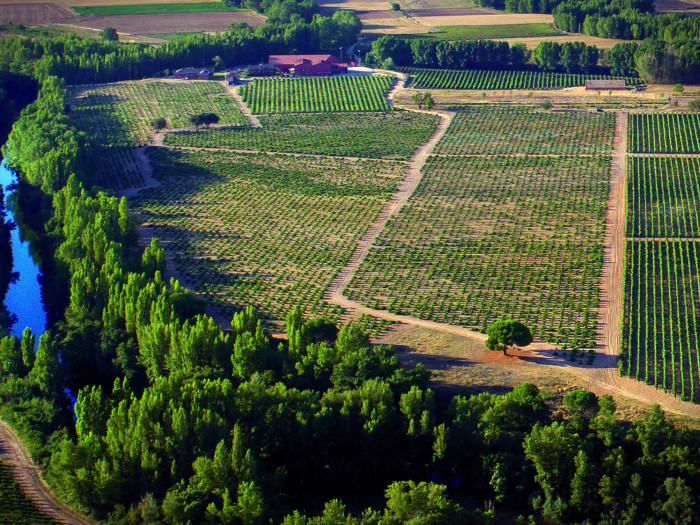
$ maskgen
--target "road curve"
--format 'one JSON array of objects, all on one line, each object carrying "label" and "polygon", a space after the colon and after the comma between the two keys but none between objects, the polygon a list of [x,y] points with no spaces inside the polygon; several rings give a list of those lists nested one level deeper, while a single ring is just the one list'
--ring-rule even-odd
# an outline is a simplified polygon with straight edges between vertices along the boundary
[{"label": "road curve", "polygon": [[14,478],[22,490],[32,501],[41,512],[48,515],[60,523],[71,525],[94,525],[94,522],[74,512],[56,498],[41,477],[41,469],[32,462],[23,443],[11,427],[5,421],[0,421],[0,459],[10,466]]}]

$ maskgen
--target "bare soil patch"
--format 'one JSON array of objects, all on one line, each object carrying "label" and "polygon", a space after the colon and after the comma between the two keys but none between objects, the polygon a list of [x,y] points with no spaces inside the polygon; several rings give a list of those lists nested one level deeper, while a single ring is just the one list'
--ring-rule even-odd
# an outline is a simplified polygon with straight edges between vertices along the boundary
[{"label": "bare soil patch", "polygon": [[14,3],[7,5],[0,5],[0,24],[7,24],[9,23],[31,25],[43,25],[57,22],[74,17],[74,13],[68,9],[58,4],[52,3],[42,2],[40,3]]},{"label": "bare soil patch", "polygon": [[443,15],[436,15],[428,16],[422,15],[413,17],[418,23],[433,27],[436,26],[458,26],[503,25],[541,23],[549,24],[553,23],[552,15],[544,14],[484,14],[483,12],[478,14],[454,15],[445,16]]},{"label": "bare soil patch", "polygon": [[363,19],[363,17],[359,17],[363,24],[362,33],[371,35],[394,34],[420,34],[429,32],[432,27],[418,23],[415,19],[407,17],[401,14],[397,14],[388,18],[371,18]]},{"label": "bare soil patch", "polygon": [[233,23],[243,22],[251,26],[258,26],[264,24],[265,18],[251,11],[239,12],[180,13],[96,16],[88,17],[76,17],[62,22],[73,26],[99,30],[105,27],[114,27],[119,33],[132,34],[218,31],[224,31]]},{"label": "bare soil patch", "polygon": [[632,42],[628,40],[608,39],[578,34],[563,34],[565,35],[537,37],[511,38],[500,39],[511,43],[518,42],[524,43],[528,49],[533,49],[542,41],[552,41],[560,43],[581,41],[588,45],[594,45],[599,48],[610,48],[619,43]]},{"label": "bare soil patch", "polygon": [[655,0],[655,7],[657,12],[666,12],[673,11],[677,12],[686,11],[695,11],[700,10],[700,0]]},{"label": "bare soil patch", "polygon": [[406,11],[409,15],[414,17],[455,16],[482,15],[499,15],[498,11],[492,11],[485,9],[474,7],[439,7],[435,8],[413,9]]},{"label": "bare soil patch", "polygon": [[322,0],[318,2],[322,14],[326,14],[331,13],[337,10],[370,11],[391,11],[391,5],[389,1],[383,0]]},{"label": "bare soil patch", "polygon": [[[128,5],[166,3],[190,3],[194,1],[201,2],[216,2],[220,0],[65,0],[60,3],[60,5],[73,6],[91,6],[114,5]],[[21,4],[25,3],[29,4],[46,3],[46,0],[1,0],[2,5],[13,4]]]}]

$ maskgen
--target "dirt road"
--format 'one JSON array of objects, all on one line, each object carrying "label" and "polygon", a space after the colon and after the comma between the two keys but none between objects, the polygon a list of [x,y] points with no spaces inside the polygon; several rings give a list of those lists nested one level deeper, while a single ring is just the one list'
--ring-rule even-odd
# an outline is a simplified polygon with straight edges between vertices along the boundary
[{"label": "dirt road", "polygon": [[23,491],[34,503],[39,510],[61,523],[75,525],[93,525],[93,522],[75,513],[55,498],[48,487],[40,476],[40,469],[31,460],[22,442],[9,425],[0,420],[0,453],[3,461],[11,467],[15,479]]}]

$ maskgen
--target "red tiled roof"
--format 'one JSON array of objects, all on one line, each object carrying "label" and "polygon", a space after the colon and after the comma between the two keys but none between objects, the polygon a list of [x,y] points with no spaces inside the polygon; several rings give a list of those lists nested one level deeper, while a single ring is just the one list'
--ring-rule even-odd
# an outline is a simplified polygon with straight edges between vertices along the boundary
[{"label": "red tiled roof", "polygon": [[302,63],[303,59],[309,60],[313,64],[317,64],[321,62],[337,62],[337,58],[332,55],[325,54],[327,55],[269,55],[268,64],[275,65],[294,65]]}]

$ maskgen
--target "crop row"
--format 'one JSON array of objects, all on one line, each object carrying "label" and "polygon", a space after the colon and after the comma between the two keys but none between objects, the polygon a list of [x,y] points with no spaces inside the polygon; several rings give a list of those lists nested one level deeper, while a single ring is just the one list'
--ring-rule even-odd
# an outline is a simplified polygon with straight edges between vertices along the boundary
[{"label": "crop row", "polygon": [[399,111],[385,113],[307,114],[260,116],[261,129],[214,130],[195,132],[166,133],[163,138],[164,144],[174,146],[242,149],[246,150],[302,153],[375,158],[408,159],[419,145],[427,141],[434,132],[439,119],[436,115]]},{"label": "crop row", "polygon": [[612,151],[615,117],[612,113],[591,114],[586,112],[545,112],[532,107],[512,106],[471,105],[458,108],[458,112],[447,131],[436,147],[435,153],[464,155],[477,154],[610,154]]},{"label": "crop row", "polygon": [[158,81],[137,81],[89,86],[80,86],[74,89],[71,104],[71,115],[79,127],[101,144],[125,146],[143,145],[147,144],[152,121],[156,118],[165,117],[169,127],[181,128],[190,126],[187,118],[198,113],[215,113],[219,116],[221,125],[231,125],[242,126],[248,125],[248,121],[232,97],[221,84],[214,82]]},{"label": "crop row", "polygon": [[254,114],[276,113],[372,111],[390,111],[386,95],[394,81],[394,76],[382,75],[378,76],[305,77],[299,78],[267,78],[259,79],[241,88],[241,96]]},{"label": "crop row", "polygon": [[343,311],[323,300],[323,295],[337,273],[344,267],[358,242],[397,187],[406,169],[406,163],[371,160],[346,160],[341,158],[199,151],[180,152],[157,149],[150,152],[155,175],[162,183],[159,187],[145,190],[140,194],[135,211],[155,227],[156,234],[167,241],[178,271],[192,288],[228,314],[241,305],[255,305],[267,318],[281,320],[294,305],[301,305],[309,315],[324,316],[337,320]]},{"label": "crop row", "polygon": [[12,476],[11,467],[0,461],[0,523],[16,525],[53,525],[58,523],[49,516],[39,511],[32,501],[30,500]]},{"label": "crop row", "polygon": [[578,86],[583,86],[588,79],[601,79],[624,78],[627,85],[635,85],[640,83],[639,78],[614,77],[602,75],[592,75],[531,71],[481,70],[449,70],[435,69],[401,68],[401,71],[413,77],[411,86],[417,89],[445,89],[490,90],[516,89],[529,90],[542,90]]},{"label": "crop row", "polygon": [[134,148],[117,146],[115,147],[102,147],[99,154],[100,162],[100,168],[92,171],[96,178],[92,181],[93,184],[115,191],[122,191],[131,188],[137,188],[144,185],[144,181],[139,164],[136,157]]},{"label": "crop row", "polygon": [[530,157],[526,156],[458,157],[432,156],[426,164],[420,185],[396,217],[388,223],[344,293],[368,306],[436,321],[482,329],[493,321],[504,317],[517,319],[531,327],[539,339],[573,347],[588,347],[594,343],[596,334],[596,312],[603,253],[602,241],[609,188],[610,158],[587,156]]},{"label": "crop row", "polygon": [[700,153],[700,114],[629,114],[629,122],[628,135],[630,152],[635,153]]},{"label": "crop row", "polygon": [[652,238],[673,237],[700,237],[700,216],[698,212],[700,205],[700,159],[692,158],[651,156],[649,157],[631,157],[628,184],[628,193],[629,207],[627,232],[629,237],[648,237]]},{"label": "crop row", "polygon": [[626,262],[627,270],[625,293],[625,320],[622,355],[622,371],[628,375],[674,393],[684,399],[696,402],[700,401],[699,379],[700,361],[697,317],[700,313],[700,290],[697,283],[700,273],[699,242],[669,239],[665,241],[647,240],[628,241]]}]

